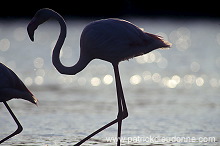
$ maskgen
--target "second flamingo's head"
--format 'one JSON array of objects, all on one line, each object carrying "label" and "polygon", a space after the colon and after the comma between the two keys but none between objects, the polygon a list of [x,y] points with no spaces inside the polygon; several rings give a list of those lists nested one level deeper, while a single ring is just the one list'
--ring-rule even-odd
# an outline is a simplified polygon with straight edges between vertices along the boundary
[{"label": "second flamingo's head", "polygon": [[43,8],[43,9],[38,10],[35,15],[30,22],[27,27],[28,34],[31,40],[34,41],[34,33],[37,28],[38,28],[38,26],[46,21],[51,18],[52,14],[51,12],[54,10],[52,10],[47,8]]}]

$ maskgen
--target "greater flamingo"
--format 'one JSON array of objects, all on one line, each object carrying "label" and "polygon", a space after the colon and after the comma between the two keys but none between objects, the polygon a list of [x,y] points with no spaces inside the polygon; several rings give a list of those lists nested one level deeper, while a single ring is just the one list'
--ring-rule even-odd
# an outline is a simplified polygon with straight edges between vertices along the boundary
[{"label": "greater flamingo", "polygon": [[88,64],[91,60],[96,59],[101,59],[110,62],[113,66],[114,71],[115,75],[117,95],[118,109],[118,114],[116,119],[102,127],[77,143],[76,145],[80,145],[90,138],[113,124],[118,123],[118,131],[117,135],[118,139],[117,145],[120,145],[121,130],[122,120],[128,117],[128,113],[126,104],[121,83],[119,73],[118,65],[120,61],[127,60],[134,57],[145,54],[153,50],[160,48],[168,48],[172,45],[169,42],[165,41],[159,36],[145,32],[135,25],[127,21],[119,19],[105,19],[99,20],[92,22],[85,27],[81,35],[80,42],[80,56],[78,62],[74,65],[70,67],[65,66],[61,63],[60,58],[60,51],[66,37],[67,30],[66,29],[66,24],[62,16],[53,10],[46,8],[37,11],[36,13],[28,25],[27,29],[30,39],[34,42],[34,32],[38,26],[46,21],[50,18],[55,18],[59,22],[61,30],[60,34],[52,54],[52,60],[53,64],[58,71],[62,74],[70,75],[74,75],[83,70]]},{"label": "greater flamingo", "polygon": [[34,104],[37,104],[37,100],[38,101],[34,96],[27,88],[24,84],[13,71],[4,65],[5,64],[0,63],[0,83],[1,81],[0,88],[0,102],[3,102],[9,112],[16,123],[18,127],[17,130],[10,135],[6,137],[0,141],[0,144],[12,137],[18,134],[23,130],[22,126],[10,108],[6,101],[10,100],[14,98],[23,99],[28,101]]}]

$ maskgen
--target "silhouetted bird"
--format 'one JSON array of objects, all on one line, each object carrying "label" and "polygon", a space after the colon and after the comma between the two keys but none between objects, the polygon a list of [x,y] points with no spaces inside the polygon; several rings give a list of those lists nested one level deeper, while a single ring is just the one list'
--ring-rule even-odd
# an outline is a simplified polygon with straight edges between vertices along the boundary
[{"label": "silhouetted bird", "polygon": [[56,12],[50,9],[44,8],[37,11],[35,15],[32,19],[27,28],[29,36],[32,41],[34,40],[34,32],[38,26],[46,21],[50,18],[54,18],[59,22],[61,29],[59,37],[57,42],[53,51],[52,60],[53,63],[56,68],[61,74],[74,75],[84,69],[92,59],[101,59],[110,62],[113,66],[115,74],[116,86],[117,90],[118,108],[118,115],[116,119],[104,126],[99,129],[75,145],[80,145],[87,140],[96,134],[110,126],[118,122],[118,141],[117,145],[120,145],[121,129],[122,120],[126,118],[128,114],[123,92],[120,79],[118,65],[120,61],[127,60],[134,57],[145,54],[156,49],[161,48],[169,48],[171,44],[169,42],[165,41],[159,36],[145,32],[135,25],[127,21],[119,19],[104,19],[92,22],[85,27],[81,35],[80,42],[80,57],[78,62],[74,66],[68,67],[63,65],[59,59],[60,51],[66,37],[66,24],[62,16]]},{"label": "silhouetted bird", "polygon": [[34,104],[37,104],[37,100],[38,101],[34,96],[27,88],[24,84],[13,71],[4,65],[5,64],[0,63],[0,102],[3,102],[9,112],[13,118],[16,123],[18,127],[16,131],[10,135],[0,141],[0,144],[10,138],[20,133],[23,129],[20,123],[10,108],[6,101],[10,100],[14,98],[23,99],[29,101]]}]

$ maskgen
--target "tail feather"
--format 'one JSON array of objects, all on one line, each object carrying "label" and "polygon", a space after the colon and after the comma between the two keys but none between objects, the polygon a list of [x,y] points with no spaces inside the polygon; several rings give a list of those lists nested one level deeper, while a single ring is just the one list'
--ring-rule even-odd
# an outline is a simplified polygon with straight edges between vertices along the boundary
[{"label": "tail feather", "polygon": [[33,103],[37,105],[38,101],[38,99],[34,96],[32,96],[34,102]]},{"label": "tail feather", "polygon": [[147,32],[144,33],[155,39],[161,42],[161,47],[160,48],[162,49],[166,49],[171,47],[172,45],[173,44],[169,42],[164,40],[162,36],[161,38],[161,36],[149,33],[145,33]]},{"label": "tail feather", "polygon": [[[21,98],[30,101],[32,103],[37,104],[37,98],[35,97],[34,96],[25,85],[20,79],[11,69],[4,65],[5,64],[0,63],[1,66],[0,66],[5,75],[5,77],[9,79],[8,83],[9,82],[10,82],[8,87],[6,87],[3,89],[1,89],[1,94],[3,94],[3,93],[8,96],[8,99],[17,98]],[[21,96],[22,95],[24,96]]]}]

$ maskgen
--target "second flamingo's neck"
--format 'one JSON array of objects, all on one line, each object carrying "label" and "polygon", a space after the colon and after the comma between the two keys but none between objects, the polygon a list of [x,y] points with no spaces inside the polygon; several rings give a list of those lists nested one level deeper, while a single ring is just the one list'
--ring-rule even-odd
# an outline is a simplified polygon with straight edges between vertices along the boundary
[{"label": "second flamingo's neck", "polygon": [[67,30],[66,28],[66,24],[63,18],[59,14],[55,13],[54,16],[55,19],[59,22],[61,30],[60,29],[60,34],[56,44],[53,51],[52,60],[53,64],[58,71],[62,74],[72,75],[76,74],[85,68],[86,66],[89,62],[90,61],[86,58],[81,54],[80,53],[80,58],[78,62],[74,65],[70,67],[65,66],[61,63],[60,56],[60,52],[66,37]]}]

